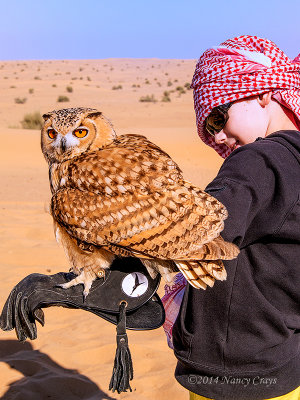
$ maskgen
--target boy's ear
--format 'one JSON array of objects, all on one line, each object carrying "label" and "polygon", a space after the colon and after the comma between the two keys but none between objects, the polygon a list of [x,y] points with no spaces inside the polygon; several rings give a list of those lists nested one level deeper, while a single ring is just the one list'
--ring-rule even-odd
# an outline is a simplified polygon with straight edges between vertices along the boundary
[{"label": "boy's ear", "polygon": [[270,103],[272,94],[272,91],[270,91],[259,95],[257,99],[259,103],[262,107],[264,107]]}]

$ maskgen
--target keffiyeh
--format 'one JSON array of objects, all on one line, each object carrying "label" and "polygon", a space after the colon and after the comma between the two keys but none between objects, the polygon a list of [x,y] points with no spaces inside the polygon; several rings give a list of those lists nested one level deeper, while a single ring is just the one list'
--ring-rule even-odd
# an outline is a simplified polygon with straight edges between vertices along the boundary
[{"label": "keffiyeh", "polygon": [[199,137],[207,144],[213,148],[225,159],[232,150],[223,144],[216,144],[213,138],[205,131],[204,124],[205,119],[215,106],[251,96],[273,91],[272,97],[281,104],[293,112],[300,129],[300,63],[299,56],[293,61],[284,54],[272,41],[254,36],[243,35],[226,41],[219,46],[211,48],[204,52],[197,63],[191,86],[194,90],[194,103]]}]

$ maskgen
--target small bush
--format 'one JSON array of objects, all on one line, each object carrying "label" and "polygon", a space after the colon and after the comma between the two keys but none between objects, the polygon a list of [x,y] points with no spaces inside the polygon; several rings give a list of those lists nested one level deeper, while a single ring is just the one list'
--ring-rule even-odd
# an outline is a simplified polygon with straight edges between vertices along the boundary
[{"label": "small bush", "polygon": [[15,88],[17,87],[13,85],[11,86],[9,87],[11,88]]},{"label": "small bush", "polygon": [[20,97],[14,99],[16,104],[22,104],[26,103],[27,99],[28,98],[18,98]]},{"label": "small bush", "polygon": [[112,90],[117,90],[122,89],[122,85],[116,85],[118,86],[114,86],[113,85]]},{"label": "small bush", "polygon": [[184,94],[185,92],[184,88],[182,86],[178,86],[177,88],[176,86],[176,90],[180,93],[178,94]]},{"label": "small bush", "polygon": [[34,89],[33,88],[29,88],[28,92],[30,93],[28,94],[33,94],[34,93]]},{"label": "small bush", "polygon": [[150,82],[147,78],[145,81],[145,84],[150,84]]},{"label": "small bush", "polygon": [[90,81],[91,81],[91,79],[88,75],[87,80]]},{"label": "small bush", "polygon": [[139,101],[142,102],[153,102],[153,103],[157,102],[157,101],[154,96],[153,93],[150,97],[150,95],[140,97]]},{"label": "small bush", "polygon": [[57,87],[57,85],[56,84],[52,84],[52,87]]},{"label": "small bush", "polygon": [[67,92],[72,93],[73,91],[73,87],[71,86],[67,86],[66,89]]},{"label": "small bush", "polygon": [[25,114],[21,123],[23,129],[34,129],[38,130],[42,128],[43,123],[43,119],[40,113],[41,112],[35,112],[33,113]]},{"label": "small bush", "polygon": [[187,90],[191,90],[190,82],[189,84],[188,82],[184,84],[184,86]]},{"label": "small bush", "polygon": [[172,86],[172,82],[170,81],[168,81],[167,84],[167,86]]},{"label": "small bush", "polygon": [[66,102],[70,101],[68,97],[64,95],[59,95],[61,96],[58,96],[57,102]]},{"label": "small bush", "polygon": [[35,76],[34,79],[36,80],[40,80],[42,79],[38,76]]},{"label": "small bush", "polygon": [[166,90],[163,94],[163,96],[161,100],[163,102],[171,102],[170,93],[167,91]]}]

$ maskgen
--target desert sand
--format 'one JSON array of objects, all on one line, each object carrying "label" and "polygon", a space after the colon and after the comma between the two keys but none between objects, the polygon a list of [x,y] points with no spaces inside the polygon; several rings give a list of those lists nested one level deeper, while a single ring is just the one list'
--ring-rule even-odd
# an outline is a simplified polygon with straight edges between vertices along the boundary
[{"label": "desert sand", "polygon": [[[145,135],[169,153],[182,169],[186,178],[203,188],[216,174],[222,162],[218,155],[202,143],[197,135],[193,106],[192,91],[183,85],[191,82],[196,60],[122,59],[102,60],[73,60],[0,62],[0,221],[0,275],[1,279],[0,306],[1,310],[13,286],[30,273],[52,274],[69,269],[63,250],[56,243],[53,232],[51,218],[44,210],[50,196],[47,166],[40,149],[40,131],[21,128],[21,121],[26,113],[38,111],[42,114],[53,109],[80,106],[94,107],[102,111],[112,122],[118,134],[136,133]],[[0,399],[42,400],[51,399],[76,400],[117,399],[162,400],[169,399],[176,400],[189,398],[187,391],[178,384],[174,377],[176,361],[172,351],[167,345],[163,329],[145,332],[127,331],[134,365],[134,378],[131,384],[133,391],[118,395],[108,391],[115,352],[115,326],[87,312],[53,307],[45,311],[45,327],[38,326],[38,339],[24,344],[18,342],[14,331],[8,332],[0,331]],[[154,95],[155,102],[140,102],[140,97]],[[69,96],[69,102],[56,102],[60,95]],[[169,92],[170,102],[161,102],[165,91]],[[73,87],[73,92],[67,91],[66,86]],[[163,295],[163,283],[158,294]]]}]

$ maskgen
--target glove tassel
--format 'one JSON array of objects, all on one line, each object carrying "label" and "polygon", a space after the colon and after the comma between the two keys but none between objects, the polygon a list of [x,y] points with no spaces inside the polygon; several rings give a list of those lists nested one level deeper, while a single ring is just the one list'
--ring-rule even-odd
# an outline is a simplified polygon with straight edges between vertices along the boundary
[{"label": "glove tassel", "polygon": [[133,368],[131,354],[128,345],[128,338],[126,332],[126,309],[127,303],[124,301],[120,302],[118,323],[116,328],[117,332],[116,341],[117,339],[117,346],[112,376],[110,381],[109,390],[116,391],[120,394],[122,392],[126,392],[128,388],[132,392],[129,381],[133,379]]}]

